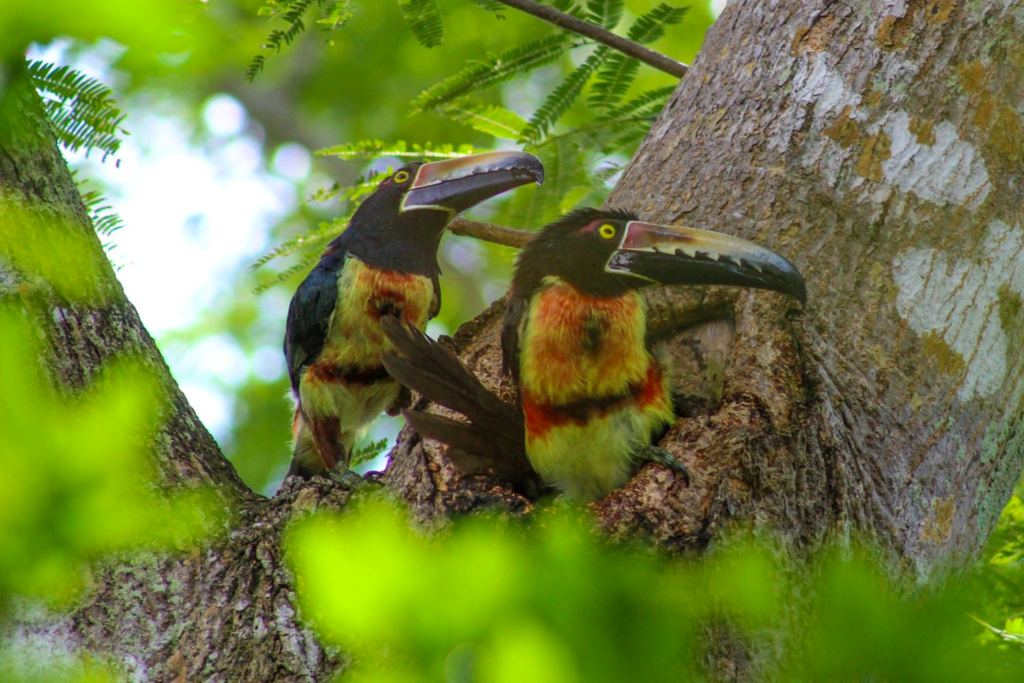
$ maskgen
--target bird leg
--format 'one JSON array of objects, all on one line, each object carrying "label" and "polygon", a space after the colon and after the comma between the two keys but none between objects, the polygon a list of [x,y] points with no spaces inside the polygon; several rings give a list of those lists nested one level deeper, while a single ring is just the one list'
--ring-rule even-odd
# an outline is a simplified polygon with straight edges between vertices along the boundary
[{"label": "bird leg", "polygon": [[383,486],[383,482],[379,481],[376,477],[364,477],[356,472],[347,468],[339,472],[331,471],[328,475],[332,480],[340,486],[350,491],[355,491],[372,484],[378,486]]},{"label": "bird leg", "polygon": [[686,467],[673,455],[665,449],[652,445],[648,445],[637,451],[636,456],[642,460],[653,462],[661,465],[681,475],[687,486],[690,486],[690,475]]},{"label": "bird leg", "polygon": [[306,422],[310,429],[314,444],[320,456],[324,469],[328,472],[333,472],[338,465],[347,468],[349,455],[340,439],[340,425],[337,416],[330,416],[323,418],[311,418],[306,415]]}]

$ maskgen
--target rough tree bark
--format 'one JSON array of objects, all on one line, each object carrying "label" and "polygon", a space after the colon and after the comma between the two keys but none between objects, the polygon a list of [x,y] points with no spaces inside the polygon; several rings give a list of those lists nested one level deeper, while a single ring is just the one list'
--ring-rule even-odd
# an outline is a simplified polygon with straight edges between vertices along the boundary
[{"label": "rough tree bark", "polygon": [[[1024,464],[1021,419],[1024,272],[1021,174],[1024,91],[1024,0],[877,0],[865,1],[741,0],[732,2],[707,35],[705,46],[625,173],[608,204],[635,209],[646,219],[721,230],[759,241],[791,257],[807,277],[811,301],[804,309],[774,294],[719,289],[658,291],[649,296],[653,332],[677,363],[688,408],[661,444],[685,461],[695,481],[688,489],[663,469],[648,464],[629,485],[593,506],[600,523],[614,536],[644,534],[671,548],[701,550],[730,519],[780,532],[798,547],[812,548],[830,536],[869,532],[922,577],[975,555],[985,541]],[[26,622],[16,637],[106,653],[146,680],[311,680],[340,667],[342,656],[325,652],[296,618],[290,578],[280,562],[281,529],[298,509],[344,504],[345,494],[321,485],[289,486],[271,502],[246,491],[177,392],[173,410],[155,453],[170,485],[214,484],[231,514],[230,531],[201,550],[122,559],[99,573],[93,592],[75,612]],[[136,353],[162,369],[162,360],[110,273],[104,272],[102,305],[67,304],[50,292],[24,287],[15,268],[0,265],[0,293],[34,314],[47,338],[54,382],[74,391],[112,354]],[[0,198],[61,215],[85,235],[90,227],[30,90],[7,83],[4,116],[22,117],[19,135],[0,137]],[[436,448],[403,431],[386,481],[424,522],[441,523],[452,514],[495,504],[528,511],[529,503],[487,479],[459,480]],[[497,338],[500,302],[463,328],[455,338],[463,358],[501,392]]]}]

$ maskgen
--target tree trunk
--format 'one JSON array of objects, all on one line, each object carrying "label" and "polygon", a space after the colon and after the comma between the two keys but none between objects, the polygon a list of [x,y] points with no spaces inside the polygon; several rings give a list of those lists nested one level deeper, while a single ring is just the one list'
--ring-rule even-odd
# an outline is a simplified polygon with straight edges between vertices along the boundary
[{"label": "tree trunk", "polygon": [[[808,280],[810,300],[804,309],[778,295],[718,288],[661,290],[649,293],[652,332],[675,363],[685,401],[684,414],[661,443],[685,462],[694,478],[689,489],[658,466],[648,465],[628,485],[593,506],[600,523],[614,536],[646,535],[673,549],[703,548],[726,522],[744,523],[780,532],[798,548],[812,548],[829,536],[865,532],[887,546],[921,576],[974,556],[985,541],[1023,466],[1020,432],[1024,270],[1016,268],[1024,247],[1021,212],[1024,3],[1018,1],[876,0],[866,3],[741,0],[732,2],[708,34],[703,50],[636,155],[608,204],[637,210],[644,219],[720,230],[758,241],[792,258]],[[0,199],[39,224],[56,215],[90,247],[74,256],[95,262],[92,297],[71,302],[5,263],[0,266],[0,295],[31,312],[50,345],[46,360],[55,384],[75,391],[112,356],[131,352],[161,370],[175,406],[153,451],[170,486],[214,485],[231,516],[227,533],[198,550],[110,560],[76,612],[25,620],[16,635],[25,644],[47,641],[57,652],[87,647],[122,663],[141,680],[311,680],[340,668],[342,656],[325,651],[297,619],[290,577],[281,561],[281,531],[292,515],[321,505],[342,506],[347,494],[324,484],[290,482],[272,502],[246,491],[185,402],[107,266],[33,92],[16,78],[7,82],[0,124]],[[442,523],[449,515],[497,503],[524,512],[531,504],[487,478],[458,479],[436,448],[404,431],[385,480],[424,522]],[[499,302],[455,335],[462,358],[508,397],[511,389],[499,376]],[[5,229],[0,244],[4,257],[26,251]]]}]

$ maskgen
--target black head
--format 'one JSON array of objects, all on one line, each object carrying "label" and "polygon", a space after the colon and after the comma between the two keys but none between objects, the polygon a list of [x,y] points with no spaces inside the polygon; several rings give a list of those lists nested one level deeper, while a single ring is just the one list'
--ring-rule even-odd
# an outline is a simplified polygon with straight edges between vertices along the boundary
[{"label": "black head", "polygon": [[574,211],[544,228],[523,250],[517,262],[512,288],[519,296],[538,288],[545,276],[556,276],[590,296],[609,297],[618,296],[630,290],[654,284],[722,284],[775,290],[794,296],[802,302],[806,299],[805,284],[799,272],[789,261],[774,252],[742,239],[719,233],[680,227],[658,225],[642,222],[632,212],[586,208]]},{"label": "black head", "polygon": [[486,153],[427,163],[413,163],[402,167],[382,180],[375,191],[363,201],[354,214],[346,231],[330,244],[325,256],[338,247],[376,266],[430,275],[437,272],[436,253],[445,228],[457,214],[493,196],[528,183],[543,181],[543,167],[539,159],[527,153],[510,151]]}]

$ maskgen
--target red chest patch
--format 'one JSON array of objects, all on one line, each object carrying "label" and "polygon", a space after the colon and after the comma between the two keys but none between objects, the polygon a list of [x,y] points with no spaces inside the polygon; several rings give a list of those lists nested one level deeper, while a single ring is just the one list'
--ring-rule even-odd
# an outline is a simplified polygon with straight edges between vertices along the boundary
[{"label": "red chest patch", "polygon": [[585,426],[589,420],[603,417],[625,409],[638,409],[642,411],[659,403],[664,394],[664,386],[662,374],[655,363],[651,363],[645,381],[630,384],[626,393],[594,399],[584,399],[567,404],[553,405],[534,401],[530,395],[524,392],[522,402],[528,440],[544,439],[552,429],[567,425]]}]

